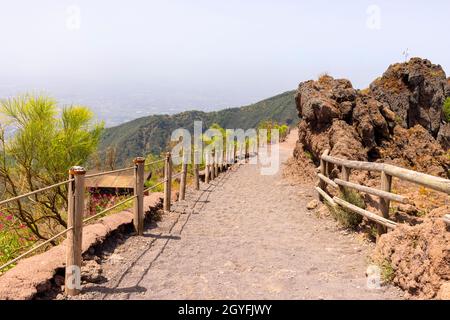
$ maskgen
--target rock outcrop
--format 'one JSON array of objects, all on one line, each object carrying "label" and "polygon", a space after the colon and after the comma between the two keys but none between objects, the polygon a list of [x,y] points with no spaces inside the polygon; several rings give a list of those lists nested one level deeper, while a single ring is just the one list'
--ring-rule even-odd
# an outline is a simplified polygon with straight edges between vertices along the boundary
[{"label": "rock outcrop", "polygon": [[399,123],[405,128],[413,127],[418,124],[422,126],[426,129],[436,138],[442,123],[442,108],[446,95],[447,79],[444,71],[440,65],[434,65],[428,60],[417,58],[413,58],[407,63],[395,64],[389,67],[382,77],[374,81],[370,86],[370,90],[373,96],[379,101],[386,102],[397,115]]},{"label": "rock outcrop", "polygon": [[[409,62],[391,65],[383,75],[372,83],[368,89],[362,91],[354,89],[350,81],[343,79],[335,79],[327,75],[323,76],[317,81],[308,81],[300,84],[296,96],[297,107],[301,120],[299,126],[299,148],[311,153],[316,161],[325,149],[330,149],[331,155],[354,160],[362,160],[391,162],[440,176],[447,176],[450,163],[446,153],[450,146],[450,125],[444,121],[442,109],[446,97],[450,96],[450,83],[441,66],[433,64],[425,59],[413,58]],[[296,150],[297,155],[303,150]]]},{"label": "rock outcrop", "polygon": [[[295,97],[300,120],[299,127],[299,139],[293,156],[299,163],[306,153],[317,163],[324,149],[330,149],[330,155],[350,160],[375,161],[390,163],[422,172],[449,178],[450,160],[450,123],[446,122],[443,111],[444,102],[450,95],[450,79],[447,79],[442,67],[420,58],[413,58],[409,62],[391,65],[381,78],[376,79],[366,90],[355,90],[349,80],[322,76],[318,81],[308,81],[300,84]],[[450,260],[449,234],[444,223],[439,221],[442,216],[449,212],[447,207],[430,212],[424,208],[420,208],[421,200],[411,198],[416,206],[400,207],[390,217],[401,224],[399,228],[382,236],[377,245],[377,259],[380,264],[389,267],[387,271],[393,273],[393,281],[412,296],[420,298],[444,298],[449,296],[450,280],[449,258]],[[374,187],[379,186],[380,175],[356,170],[352,174],[351,179],[361,184]],[[374,212],[378,209],[378,201],[373,201],[366,195],[365,200],[369,210]],[[428,195],[427,203],[432,203],[432,207],[439,208],[439,197]],[[338,175],[338,169],[334,168],[330,175]],[[427,189],[419,190],[418,193],[428,194]]]},{"label": "rock outcrop", "polygon": [[410,295],[416,298],[425,299],[431,299],[437,297],[444,300],[444,295],[448,295],[448,285],[450,277],[450,234],[446,229],[445,223],[441,221],[436,220],[413,226],[402,225],[388,234],[383,235],[380,239],[373,257],[378,264],[390,268],[395,271],[393,278],[393,282],[404,290]]},{"label": "rock outcrop", "polygon": [[450,78],[447,79],[446,92],[446,96],[449,97],[450,97]]}]

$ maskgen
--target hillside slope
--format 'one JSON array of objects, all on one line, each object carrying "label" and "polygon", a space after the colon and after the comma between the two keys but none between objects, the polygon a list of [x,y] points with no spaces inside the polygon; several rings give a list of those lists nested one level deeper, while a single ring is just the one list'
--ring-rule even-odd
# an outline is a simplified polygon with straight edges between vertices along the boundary
[{"label": "hillside slope", "polygon": [[294,97],[295,91],[289,91],[251,105],[238,108],[233,108],[212,112],[189,111],[173,115],[154,115],[137,119],[118,126],[106,129],[102,137],[99,148],[100,154],[104,154],[105,150],[109,147],[117,147],[117,164],[120,166],[130,161],[133,157],[150,153],[159,154],[165,150],[170,138],[172,131],[178,128],[184,128],[193,132],[194,121],[203,121],[203,128],[205,129],[215,122],[226,128],[239,128],[246,129],[256,127],[262,120],[273,120],[282,123],[287,123],[294,126],[297,122],[298,118]]}]

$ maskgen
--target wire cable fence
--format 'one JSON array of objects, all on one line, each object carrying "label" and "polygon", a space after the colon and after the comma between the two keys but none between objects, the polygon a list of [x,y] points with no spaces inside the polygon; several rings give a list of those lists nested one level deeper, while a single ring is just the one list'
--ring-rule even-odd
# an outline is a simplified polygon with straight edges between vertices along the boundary
[{"label": "wire cable fence", "polygon": [[152,186],[147,188],[147,189],[144,190],[144,193],[146,193],[157,188],[158,187],[164,184],[167,180],[168,179],[165,179]]},{"label": "wire cable fence", "polygon": [[[26,199],[30,200],[34,202],[30,197],[36,195],[44,193],[47,191],[63,186],[67,186],[76,181],[72,178],[67,180],[48,186],[20,195],[4,200],[0,201],[0,207],[4,206],[13,202],[17,202]],[[28,256],[47,245],[52,243],[59,238],[65,235],[70,231],[73,230],[73,227],[67,227],[66,229],[54,235],[28,250],[6,263],[0,266],[0,271],[1,271],[27,256]],[[129,171],[135,169],[135,166],[131,167],[103,172],[98,173],[89,175],[85,175],[85,179]],[[134,196],[116,204],[110,208],[104,210],[98,214],[95,215],[84,220],[85,223],[90,221],[134,199],[136,197]]]},{"label": "wire cable fence", "polygon": [[29,250],[10,261],[0,266],[0,271],[15,263],[21,259],[33,253],[44,246],[56,240],[62,236],[66,234],[74,228],[70,227],[62,231],[51,238],[30,249]]},{"label": "wire cable fence", "polygon": [[131,167],[115,170],[104,172],[97,173],[88,175],[85,176],[86,179],[96,177],[108,175],[130,171],[135,169],[134,165],[133,167]]},{"label": "wire cable fence", "polygon": [[133,196],[128,198],[127,198],[124,200],[92,216],[83,220],[83,223],[87,223],[109,212],[131,201],[137,198],[137,196]]},{"label": "wire cable fence", "polygon": [[[48,244],[52,244],[61,237],[67,236],[66,249],[66,278],[77,275],[72,267],[81,268],[81,235],[83,231],[83,226],[112,211],[133,201],[133,225],[138,235],[142,235],[144,227],[144,195],[164,184],[164,190],[163,207],[165,211],[170,211],[173,183],[175,179],[181,177],[179,181],[180,195],[179,199],[184,200],[187,176],[189,170],[185,155],[179,155],[173,156],[168,152],[164,158],[148,162],[143,158],[136,158],[134,162],[135,166],[86,175],[86,171],[80,167],[73,167],[70,171],[70,178],[65,181],[5,200],[0,201],[0,206],[16,201],[65,185],[67,186],[67,226],[64,230],[49,238],[4,264],[0,266],[0,271],[15,264],[20,260],[34,253]],[[89,217],[85,218],[86,208],[85,198],[86,194],[85,180],[91,178],[131,171],[134,170],[134,178],[133,195]],[[156,170],[163,170],[164,177],[153,185],[145,189],[145,180],[144,167],[164,163],[163,167]],[[233,163],[236,158],[236,150],[234,150],[233,159],[221,158],[219,164],[216,158],[204,165],[211,167],[211,179],[205,179],[206,184],[217,176],[218,168]],[[199,190],[199,164],[194,164],[189,167],[194,179],[195,189]],[[79,293],[79,288],[71,288],[65,286],[66,294],[75,295]],[[181,167],[180,172],[172,174],[173,166]],[[180,158],[184,160],[181,164],[174,165],[173,160]]]},{"label": "wire cable fence", "polygon": [[156,160],[151,162],[147,162],[143,165],[148,166],[156,164],[162,163],[166,160],[164,159],[159,159],[161,160]]},{"label": "wire cable fence", "polygon": [[33,191],[29,192],[25,194],[1,201],[0,202],[0,207],[6,204],[26,198],[30,197],[30,196],[45,192],[54,188],[56,188],[60,186],[66,185],[74,181],[73,179],[70,179],[65,181],[58,183]]}]

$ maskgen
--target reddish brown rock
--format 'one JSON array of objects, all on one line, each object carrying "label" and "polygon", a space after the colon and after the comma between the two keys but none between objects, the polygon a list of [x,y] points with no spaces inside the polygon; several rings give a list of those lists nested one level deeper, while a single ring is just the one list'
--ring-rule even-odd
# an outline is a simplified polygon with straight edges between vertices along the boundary
[{"label": "reddish brown rock", "polygon": [[450,123],[444,123],[446,124],[442,124],[438,133],[437,140],[438,143],[442,146],[444,150],[449,150],[450,148]]},{"label": "reddish brown rock", "polygon": [[438,219],[414,226],[401,225],[393,231],[382,236],[379,241],[373,258],[379,263],[391,267],[394,272],[394,277],[393,282],[413,296],[417,298],[429,299],[435,298],[444,283],[450,279],[450,234],[446,229],[446,224]]},{"label": "reddish brown rock", "polygon": [[[409,62],[390,66],[383,76],[373,82],[368,90],[356,91],[348,80],[337,80],[325,75],[316,81],[308,81],[300,84],[297,92],[296,101],[301,120],[299,126],[299,142],[294,155],[299,163],[303,160],[300,156],[306,151],[311,154],[316,166],[323,151],[328,148],[332,156],[352,160],[384,162],[441,177],[449,178],[450,160],[448,153],[450,145],[450,125],[444,121],[442,109],[445,98],[450,96],[450,83],[441,67],[423,59],[413,58]],[[417,208],[410,206],[401,206],[389,217],[402,225],[394,231],[383,236],[378,245],[377,251],[381,260],[387,260],[392,265],[396,284],[407,291],[413,296],[421,298],[435,298],[439,290],[443,292],[442,296],[447,296],[448,288],[440,289],[444,283],[450,279],[450,237],[444,223],[438,219],[448,208],[433,211],[426,216],[429,210],[443,205],[439,197],[434,197],[433,204],[425,209],[420,206],[420,201],[413,201]],[[380,188],[380,174],[366,171],[352,170],[351,180],[363,185],[376,188]],[[376,212],[379,208],[379,199],[365,194],[364,199],[369,210]],[[339,176],[338,168],[334,168],[331,176]]]},{"label": "reddish brown rock", "polygon": [[333,156],[345,159],[358,160],[363,161],[367,160],[367,153],[363,145],[360,140],[360,138],[352,126],[351,126],[342,120],[335,120],[328,133],[329,144],[331,148],[330,155]]},{"label": "reddish brown rock", "polygon": [[299,126],[299,141],[305,150],[312,153],[316,163],[324,149],[329,149],[332,155],[354,160],[382,161],[396,164],[434,175],[447,176],[450,163],[449,158],[444,155],[450,144],[450,126],[442,121],[442,108],[446,93],[447,79],[441,67],[423,59],[413,58],[409,62],[390,66],[383,76],[372,83],[369,90],[358,91],[353,88],[349,80],[335,79],[329,76],[323,76],[317,81],[308,81],[300,84],[296,96],[297,107],[301,120]]},{"label": "reddish brown rock", "polygon": [[409,167],[414,170],[431,174],[433,175],[446,177],[450,164],[449,160],[444,151],[439,144],[426,129],[419,125],[409,129],[405,129],[399,126],[395,127],[392,141],[388,143],[382,152],[382,158],[388,160],[401,159],[403,166]]},{"label": "reddish brown rock", "polygon": [[445,300],[449,301],[450,299],[450,282],[447,282],[442,285],[441,286],[440,290],[438,293],[437,298],[441,300]]},{"label": "reddish brown rock", "polygon": [[377,79],[371,84],[370,88],[372,96],[378,100],[387,103],[390,107],[397,115],[399,124],[406,128],[413,127],[418,124],[425,128],[431,133],[433,137],[436,137],[442,123],[442,108],[446,95],[446,90],[447,82],[446,75],[441,66],[432,64],[429,60],[418,58],[413,58],[407,63],[402,63],[391,65],[381,78]]},{"label": "reddish brown rock", "polygon": [[388,109],[386,105],[372,98],[365,96],[357,98],[357,104],[353,111],[352,118],[355,126],[358,132],[364,146],[370,151],[384,140],[389,139],[390,136],[388,123],[387,121],[381,112],[381,110],[386,110]]}]

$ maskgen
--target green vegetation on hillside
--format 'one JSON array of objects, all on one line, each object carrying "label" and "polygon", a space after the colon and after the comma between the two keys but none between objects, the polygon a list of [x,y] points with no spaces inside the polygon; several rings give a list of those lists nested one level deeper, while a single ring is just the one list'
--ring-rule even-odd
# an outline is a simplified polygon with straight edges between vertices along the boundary
[{"label": "green vegetation on hillside", "polygon": [[247,129],[252,128],[257,128],[260,123],[265,120],[271,120],[281,123],[285,123],[291,126],[296,125],[298,117],[294,99],[294,91],[290,91],[245,107],[228,109],[212,112],[190,111],[172,115],[155,115],[137,119],[133,121],[125,123],[116,127],[106,129],[102,137],[100,144],[100,153],[103,158],[108,148],[117,148],[117,166],[121,166],[131,161],[134,157],[151,153],[154,154],[160,154],[165,151],[168,145],[172,131],[179,128],[184,128],[193,133],[194,121],[202,121],[204,130],[215,123],[224,128],[236,129],[237,128]]},{"label": "green vegetation on hillside", "polygon": [[279,137],[280,141],[285,141],[286,138],[288,133],[289,126],[285,124],[281,125],[279,125],[276,121],[270,120],[265,120],[258,125],[258,130],[263,129],[267,130],[267,142],[270,143],[272,138],[271,135],[271,130],[276,129],[274,130],[278,129],[279,131]]}]

